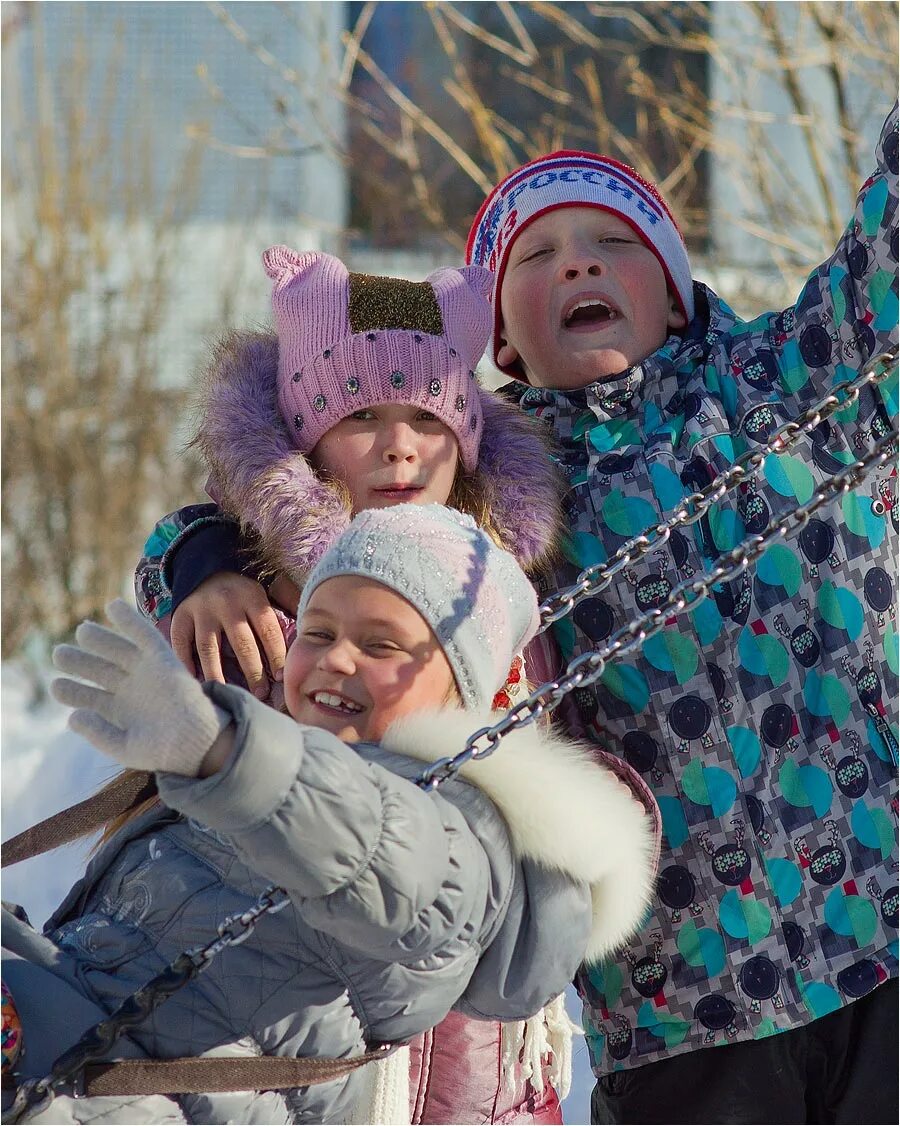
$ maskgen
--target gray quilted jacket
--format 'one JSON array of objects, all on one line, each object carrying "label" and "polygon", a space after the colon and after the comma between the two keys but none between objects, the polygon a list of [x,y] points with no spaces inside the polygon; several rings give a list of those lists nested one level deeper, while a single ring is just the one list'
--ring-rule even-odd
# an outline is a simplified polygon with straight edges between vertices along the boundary
[{"label": "gray quilted jacket", "polygon": [[[412,716],[391,728],[382,745],[351,748],[320,729],[298,726],[237,688],[214,685],[207,690],[237,721],[236,751],[225,770],[208,780],[159,775],[162,804],[137,818],[107,842],[44,929],[30,941],[13,927],[20,969],[48,971],[58,988],[108,1012],[183,950],[210,941],[218,921],[249,906],[271,880],[289,889],[291,906],[262,920],[250,939],[221,953],[204,973],[158,1008],[114,1054],[356,1056],[374,1042],[404,1040],[439,1022],[452,1007],[470,1016],[507,1020],[526,1018],[563,990],[584,955],[598,956],[626,938],[649,903],[655,863],[654,823],[626,786],[581,749],[530,731],[512,736],[492,758],[469,766],[469,776],[428,795],[413,784],[422,762],[454,752],[488,717],[459,712]],[[133,1099],[59,1097],[35,1122],[347,1122],[360,1093],[361,1072],[302,1090]],[[79,1031],[73,1024],[53,1029],[54,991],[36,991],[14,975],[13,992],[25,1023],[25,1075],[37,1071]]]}]

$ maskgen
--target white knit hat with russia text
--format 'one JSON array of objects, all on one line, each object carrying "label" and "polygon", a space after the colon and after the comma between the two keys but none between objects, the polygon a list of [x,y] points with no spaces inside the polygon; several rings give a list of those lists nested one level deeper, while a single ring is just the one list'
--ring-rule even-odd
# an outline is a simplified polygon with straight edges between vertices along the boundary
[{"label": "white knit hat with russia text", "polygon": [[673,216],[658,189],[630,167],[610,157],[585,152],[557,151],[522,166],[501,181],[486,199],[472,225],[467,243],[466,262],[490,268],[495,274],[494,303],[494,327],[490,357],[496,365],[500,309],[500,294],[509,253],[514,241],[530,223],[549,211],[569,206],[593,206],[616,215],[630,226],[658,258],[670,290],[689,323],[694,314],[693,291],[690,265],[683,237]]}]

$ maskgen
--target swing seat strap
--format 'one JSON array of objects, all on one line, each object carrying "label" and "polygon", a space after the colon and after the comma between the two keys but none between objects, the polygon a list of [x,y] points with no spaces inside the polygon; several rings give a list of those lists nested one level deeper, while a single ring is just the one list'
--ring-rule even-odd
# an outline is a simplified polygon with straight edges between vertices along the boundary
[{"label": "swing seat strap", "polygon": [[[344,1058],[232,1057],[191,1057],[167,1059],[133,1059],[85,1064],[76,1078],[73,1093],[75,1097],[199,1094],[240,1091],[293,1089],[330,1081],[351,1073],[369,1063],[385,1059],[403,1045],[399,1043],[381,1044],[359,1056]],[[3,1077],[4,1089],[18,1086],[9,1074]]]},{"label": "swing seat strap", "polygon": [[109,821],[157,793],[155,775],[146,771],[129,770],[124,772],[112,783],[98,793],[31,826],[2,844],[2,867],[7,867],[69,843],[101,828]]}]

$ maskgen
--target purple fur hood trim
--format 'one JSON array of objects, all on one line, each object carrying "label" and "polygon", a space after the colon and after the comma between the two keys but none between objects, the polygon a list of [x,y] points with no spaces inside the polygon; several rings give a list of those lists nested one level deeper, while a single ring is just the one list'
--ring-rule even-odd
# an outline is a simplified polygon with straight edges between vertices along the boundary
[{"label": "purple fur hood trim", "polygon": [[[301,581],[350,521],[350,510],[341,487],[318,477],[305,456],[295,448],[277,407],[277,338],[273,332],[231,333],[219,344],[210,367],[200,405],[200,425],[193,444],[205,458],[218,504],[259,536],[259,556],[266,567]],[[551,459],[542,428],[514,405],[482,389],[484,424],[478,470],[492,523],[503,544],[526,570],[533,570],[555,549],[560,531],[562,478]]]},{"label": "purple fur hood trim", "polygon": [[278,410],[276,384],[278,346],[275,333],[233,333],[218,346],[208,377],[201,407],[200,427],[194,443],[205,457],[221,508],[240,519],[242,526],[259,534],[259,559],[274,572],[283,572],[296,580],[307,573],[349,523],[350,513],[341,489],[319,478],[292,442]]},{"label": "purple fur hood trim", "polygon": [[550,444],[542,425],[523,413],[518,406],[487,390],[480,389],[484,422],[477,471],[485,482],[491,521],[500,538],[502,546],[515,555],[524,570],[532,571],[544,564],[557,550],[562,532],[561,500],[566,481],[550,456]]}]

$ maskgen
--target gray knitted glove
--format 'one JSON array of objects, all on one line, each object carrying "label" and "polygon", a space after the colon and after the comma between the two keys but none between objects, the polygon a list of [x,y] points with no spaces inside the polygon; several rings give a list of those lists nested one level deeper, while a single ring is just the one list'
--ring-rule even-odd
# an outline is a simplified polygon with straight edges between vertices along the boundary
[{"label": "gray knitted glove", "polygon": [[126,767],[197,776],[203,759],[220,732],[228,726],[232,718],[210,701],[155,628],[121,599],[108,604],[106,612],[115,630],[86,620],[76,629],[76,645],[58,645],[52,653],[56,668],[89,684],[62,677],[53,681],[50,691],[59,702],[78,709],[69,716],[69,727]]}]

